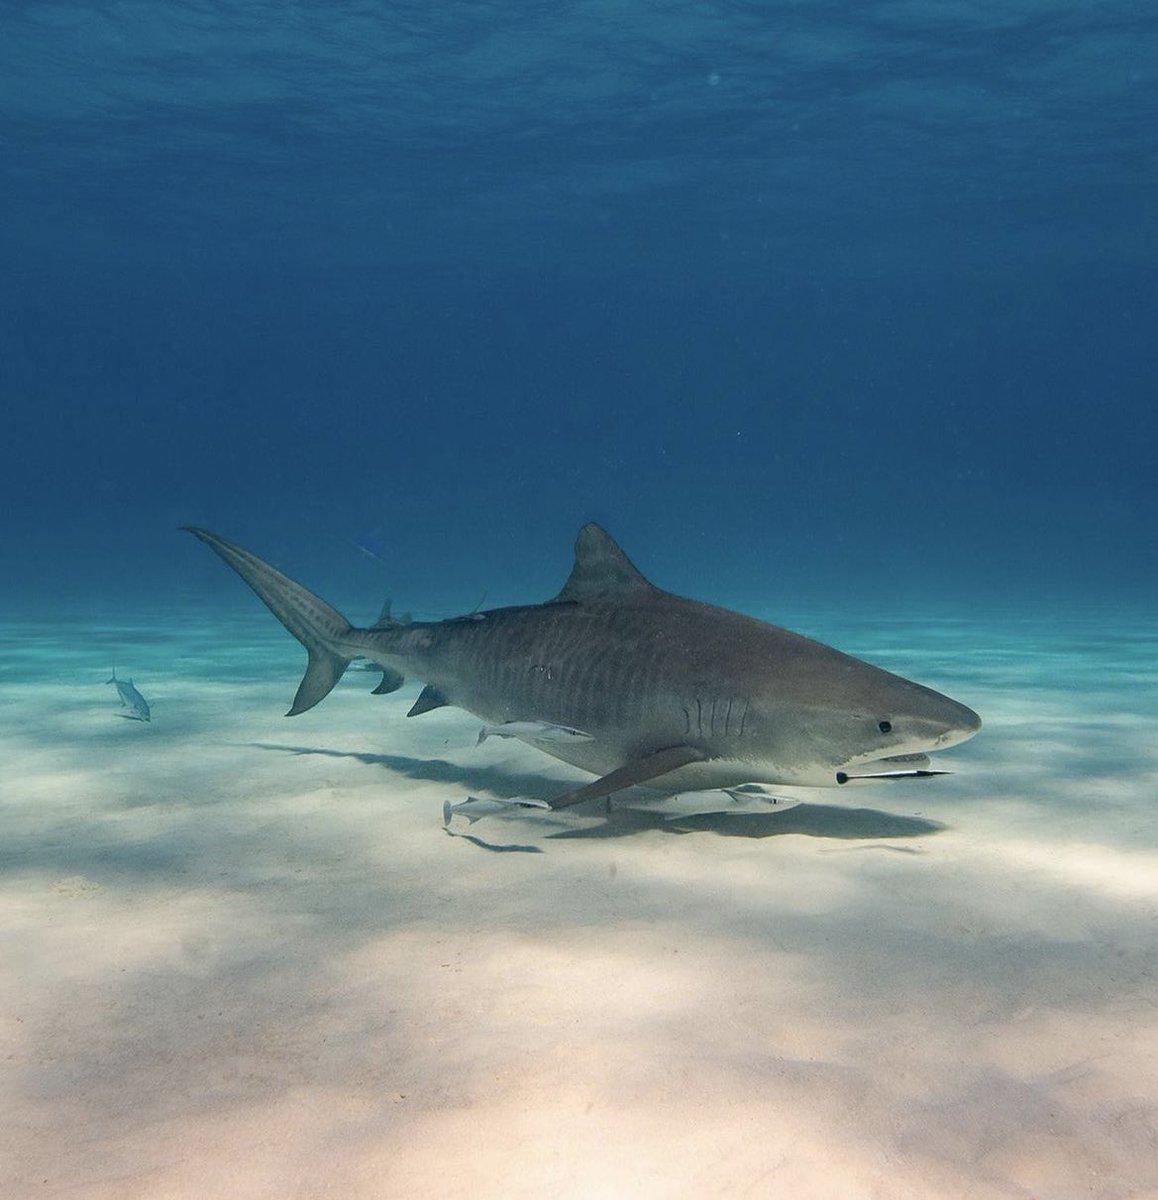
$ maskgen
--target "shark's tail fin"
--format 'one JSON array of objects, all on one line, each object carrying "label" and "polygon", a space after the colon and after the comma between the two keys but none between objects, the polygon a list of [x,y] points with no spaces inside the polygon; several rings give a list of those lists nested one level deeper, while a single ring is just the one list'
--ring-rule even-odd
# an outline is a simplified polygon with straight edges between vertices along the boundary
[{"label": "shark's tail fin", "polygon": [[114,684],[118,682],[115,669],[115,664],[113,665],[111,677],[107,681],[106,679],[106,684]]},{"label": "shark's tail fin", "polygon": [[332,690],[358,651],[350,642],[355,630],[342,615],[318,597],[251,553],[201,528],[182,527],[209,546],[234,569],[290,632],[308,651],[308,666],[287,716],[297,715],[313,707]]}]

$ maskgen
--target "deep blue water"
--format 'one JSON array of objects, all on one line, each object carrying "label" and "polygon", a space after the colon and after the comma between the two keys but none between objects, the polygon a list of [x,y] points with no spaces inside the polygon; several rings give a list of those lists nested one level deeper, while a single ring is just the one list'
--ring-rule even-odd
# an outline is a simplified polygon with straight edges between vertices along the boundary
[{"label": "deep blue water", "polygon": [[811,3],[307,3],[6,1],[0,8],[0,520],[0,601],[16,614],[251,604],[213,558],[174,527],[202,523],[252,547],[326,594],[438,612],[550,595],[568,571],[571,538],[583,520],[600,519],[661,585],[771,614],[819,596],[835,603],[1050,606],[1151,602],[1156,584],[1158,312],[1158,9],[1134,0]]}]

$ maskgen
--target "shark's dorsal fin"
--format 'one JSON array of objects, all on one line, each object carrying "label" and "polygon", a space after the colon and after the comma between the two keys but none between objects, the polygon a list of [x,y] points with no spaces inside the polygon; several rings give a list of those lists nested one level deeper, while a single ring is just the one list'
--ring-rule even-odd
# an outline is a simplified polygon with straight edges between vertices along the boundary
[{"label": "shark's dorsal fin", "polygon": [[580,530],[576,543],[575,563],[566,583],[554,602],[585,602],[610,599],[652,589],[651,585],[607,532],[596,523],[589,523]]},{"label": "shark's dorsal fin", "polygon": [[395,628],[400,623],[393,618],[392,613],[392,600],[388,597],[384,603],[375,622],[370,628],[373,630],[383,630]]}]

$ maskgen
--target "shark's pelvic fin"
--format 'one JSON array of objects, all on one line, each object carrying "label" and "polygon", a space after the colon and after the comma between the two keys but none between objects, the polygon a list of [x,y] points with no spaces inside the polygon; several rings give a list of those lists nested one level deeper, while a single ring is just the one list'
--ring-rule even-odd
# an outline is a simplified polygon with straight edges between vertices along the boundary
[{"label": "shark's pelvic fin", "polygon": [[440,691],[431,684],[427,684],[423,689],[408,712],[407,717],[417,716],[438,708],[446,706],[450,703]]},{"label": "shark's pelvic fin", "polygon": [[610,535],[597,524],[589,523],[582,528],[577,538],[574,566],[562,590],[555,598],[556,602],[579,602],[613,599],[637,592],[651,591],[653,587],[634,565]]},{"label": "shark's pelvic fin", "polygon": [[706,761],[707,756],[704,751],[690,745],[678,745],[660,750],[644,757],[632,760],[589,784],[564,793],[550,801],[550,809],[555,810],[591,800],[601,798],[629,787],[643,784],[693,763]]}]

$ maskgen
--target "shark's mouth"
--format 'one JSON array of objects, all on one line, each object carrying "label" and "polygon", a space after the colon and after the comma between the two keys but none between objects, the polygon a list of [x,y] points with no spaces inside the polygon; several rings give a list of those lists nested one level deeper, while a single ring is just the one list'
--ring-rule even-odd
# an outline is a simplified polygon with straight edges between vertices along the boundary
[{"label": "shark's mouth", "polygon": [[949,774],[949,772],[932,768],[930,759],[926,754],[917,753],[883,758],[863,763],[848,771],[843,770],[836,772],[836,783],[842,785],[852,782],[920,778]]}]

